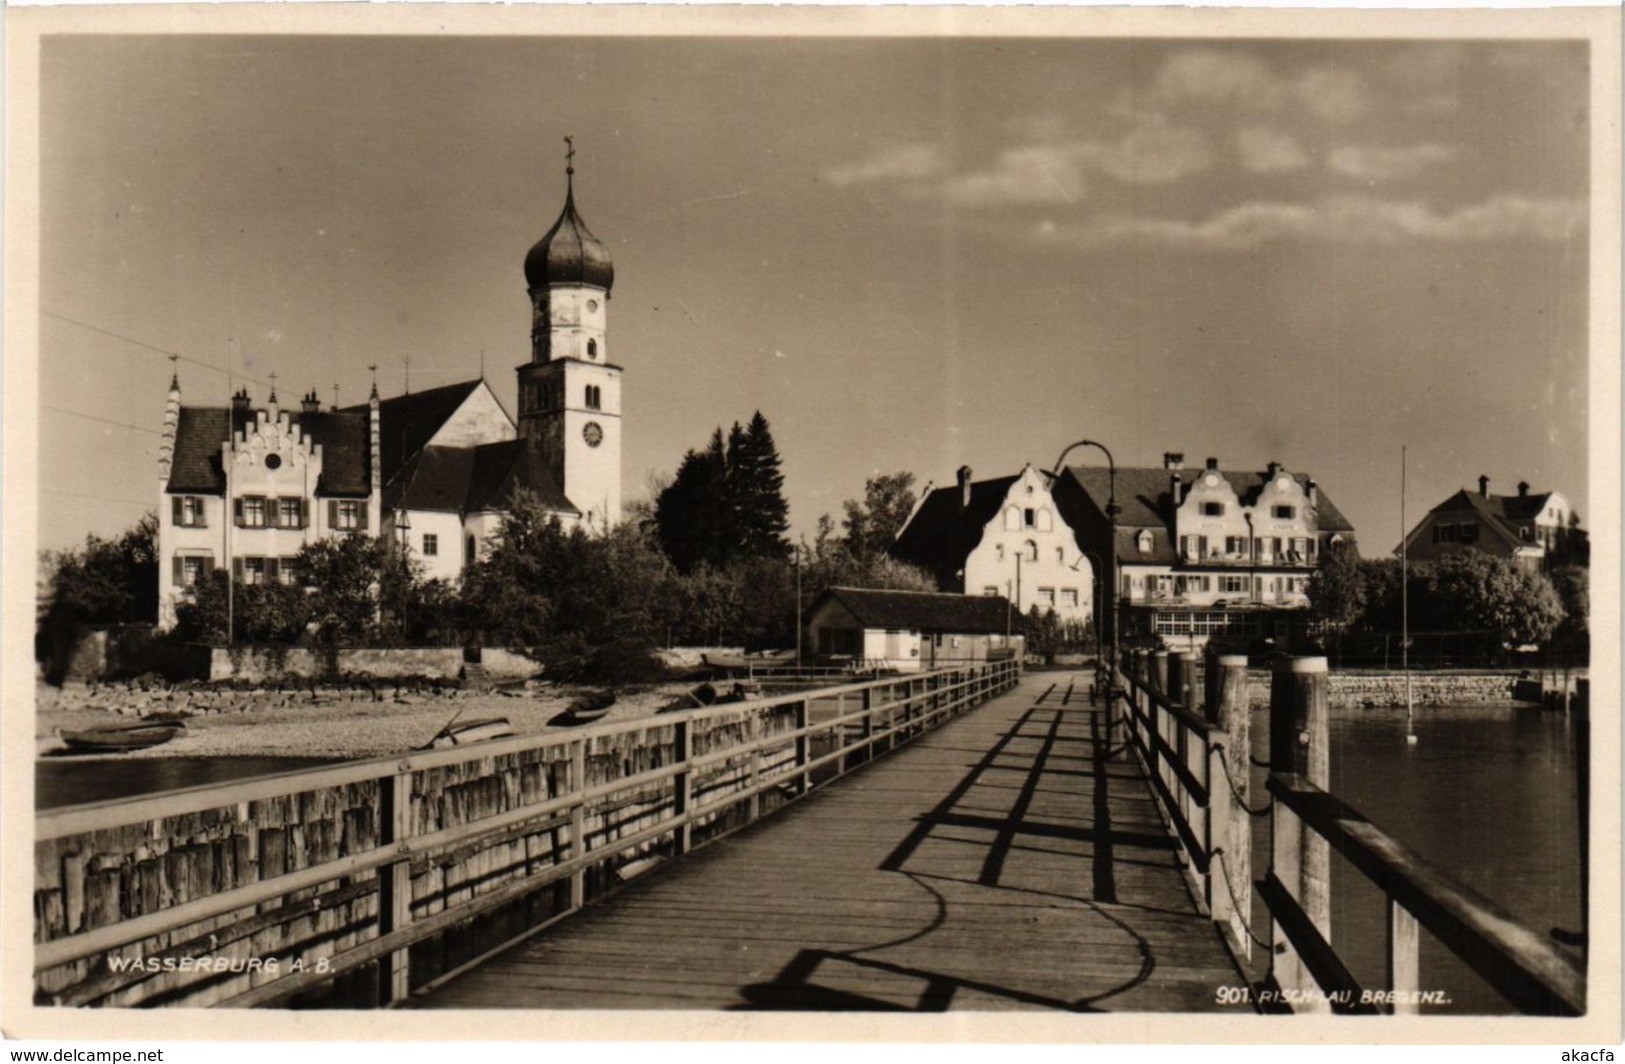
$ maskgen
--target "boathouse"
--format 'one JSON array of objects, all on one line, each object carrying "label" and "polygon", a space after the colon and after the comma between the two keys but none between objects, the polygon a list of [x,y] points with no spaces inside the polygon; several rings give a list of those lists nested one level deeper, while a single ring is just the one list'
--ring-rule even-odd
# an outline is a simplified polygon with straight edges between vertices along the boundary
[{"label": "boathouse", "polygon": [[1022,619],[1005,597],[836,587],[828,589],[814,602],[808,614],[808,642],[819,655],[846,657],[876,668],[910,672],[983,663],[1019,655],[1023,646]]}]

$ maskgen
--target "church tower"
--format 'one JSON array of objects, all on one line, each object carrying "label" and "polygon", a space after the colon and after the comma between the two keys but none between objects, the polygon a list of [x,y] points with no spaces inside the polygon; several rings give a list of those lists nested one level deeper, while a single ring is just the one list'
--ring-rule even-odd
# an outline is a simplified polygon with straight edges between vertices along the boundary
[{"label": "church tower", "polygon": [[573,144],[567,155],[567,196],[561,215],[544,237],[527,253],[524,268],[532,309],[531,361],[519,368],[519,434],[533,444],[561,490],[592,528],[602,530],[618,523],[621,515],[621,368],[609,359],[606,312],[615,273],[607,248],[590,233],[578,213],[573,198]]}]

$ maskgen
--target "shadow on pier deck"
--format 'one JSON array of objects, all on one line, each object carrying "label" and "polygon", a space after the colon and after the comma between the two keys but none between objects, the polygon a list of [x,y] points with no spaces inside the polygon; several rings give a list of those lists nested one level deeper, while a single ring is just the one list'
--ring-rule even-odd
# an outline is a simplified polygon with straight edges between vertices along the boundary
[{"label": "shadow on pier deck", "polygon": [[763,822],[691,854],[413,1003],[424,1008],[667,1008],[700,1009],[1182,1011],[1217,1010],[1216,988],[1243,982],[1213,923],[1193,905],[1172,840],[1158,816],[1147,779],[1103,709],[1088,705],[1086,676],[1027,675],[1015,689]]}]

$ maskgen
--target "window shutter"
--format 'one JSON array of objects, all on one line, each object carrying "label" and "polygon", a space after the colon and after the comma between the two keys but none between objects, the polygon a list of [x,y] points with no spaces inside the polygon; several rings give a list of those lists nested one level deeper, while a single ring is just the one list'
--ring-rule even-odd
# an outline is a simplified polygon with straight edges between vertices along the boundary
[{"label": "window shutter", "polygon": [[234,558],[232,561],[232,577],[234,583],[242,583],[244,576],[244,567],[242,558]]},{"label": "window shutter", "polygon": [[271,557],[266,559],[266,584],[274,584],[278,582],[279,574],[279,559],[275,557]]},{"label": "window shutter", "polygon": [[357,504],[357,529],[364,531],[368,529],[368,503],[363,501]]},{"label": "window shutter", "polygon": [[183,499],[179,496],[172,496],[172,524],[179,526],[183,521],[182,507]]},{"label": "window shutter", "polygon": [[310,501],[307,499],[300,499],[299,522],[299,526],[301,529],[309,527],[310,522]]},{"label": "window shutter", "polygon": [[338,526],[338,500],[329,500],[328,509],[328,517],[327,521],[329,530],[335,530]]},{"label": "window shutter", "polygon": [[182,558],[179,554],[173,555],[172,578],[172,585],[177,586],[184,586],[184,567]]},{"label": "window shutter", "polygon": [[234,516],[234,522],[237,527],[243,527],[244,523],[244,506],[243,499],[240,498],[233,500]]}]

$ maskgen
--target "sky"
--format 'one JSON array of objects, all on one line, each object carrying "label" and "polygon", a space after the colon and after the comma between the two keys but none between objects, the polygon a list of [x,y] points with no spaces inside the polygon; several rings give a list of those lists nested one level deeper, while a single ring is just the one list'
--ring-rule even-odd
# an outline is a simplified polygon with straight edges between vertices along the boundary
[{"label": "sky", "polygon": [[608,349],[624,372],[624,495],[635,501],[719,426],[766,415],[782,455],[793,530],[805,534],[877,474],[904,471],[942,486],[965,464],[982,478],[1050,464],[1076,439],[1103,441],[1121,465],[1159,465],[1165,450],[1243,470],[1276,461],[1313,475],[1356,527],[1364,554],[1385,554],[1400,541],[1400,448],[1407,449],[1408,520],[1485,474],[1493,491],[1560,489],[1587,512],[1588,59],[1585,42],[1123,39],[181,36],[47,37],[41,55],[40,545],[47,549],[122,530],[158,501],[156,454],[173,351],[186,403],[225,403],[232,381],[263,402],[272,372],[284,404],[314,387],[325,401],[362,402],[374,363],[384,395],[485,375],[511,413],[530,323],[521,262],[563,205],[564,136],[574,136],[577,207],[616,261]]}]

